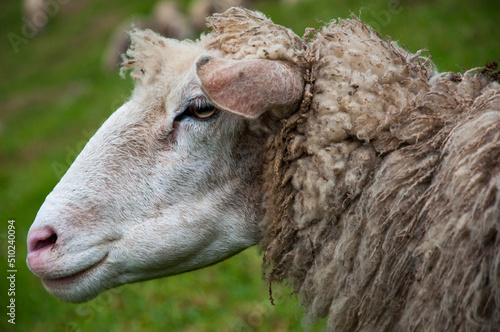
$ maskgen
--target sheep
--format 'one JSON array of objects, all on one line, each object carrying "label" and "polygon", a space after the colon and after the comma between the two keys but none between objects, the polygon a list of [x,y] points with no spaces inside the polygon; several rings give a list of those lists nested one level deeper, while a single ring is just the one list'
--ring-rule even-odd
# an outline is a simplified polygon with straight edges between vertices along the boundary
[{"label": "sheep", "polygon": [[28,235],[28,265],[53,295],[70,302],[87,301],[109,288],[127,283],[178,274],[218,262],[258,242],[263,249],[268,282],[289,282],[299,296],[309,322],[328,317],[329,331],[379,331],[426,330],[435,331],[496,330],[500,324],[500,87],[495,67],[470,70],[463,74],[438,72],[426,52],[411,53],[382,37],[357,18],[334,21],[318,31],[308,29],[302,38],[259,13],[233,7],[208,19],[212,31],[195,42],[166,39],[150,31],[135,31],[123,67],[137,83],[131,98],[99,129],[41,207]]},{"label": "sheep", "polygon": [[169,1],[160,1],[154,5],[151,17],[146,17],[136,16],[132,19],[127,19],[118,25],[115,29],[111,37],[106,50],[103,55],[102,66],[103,70],[110,70],[115,69],[121,60],[121,55],[130,47],[130,39],[127,31],[132,24],[138,28],[143,29],[150,29],[166,37],[180,39],[192,38],[194,35],[194,31],[189,21],[181,11],[177,2]]},{"label": "sheep", "polygon": [[35,36],[44,30],[47,23],[48,23],[49,17],[55,16],[59,9],[59,3],[54,1],[42,0],[24,0],[22,3],[24,16],[22,21],[26,24],[26,28],[28,29],[30,38]]},{"label": "sheep", "polygon": [[121,61],[121,55],[130,47],[130,38],[127,32],[128,28],[132,25],[141,29],[150,29],[166,37],[180,39],[192,38],[194,34],[203,31],[206,27],[206,17],[212,14],[226,11],[230,7],[237,6],[250,7],[253,3],[249,0],[198,0],[191,3],[189,7],[189,15],[185,15],[180,9],[178,2],[168,1],[159,1],[154,7],[151,17],[146,17],[136,16],[132,19],[127,19],[118,25],[115,29],[111,37],[106,50],[103,55],[102,66],[103,70],[114,70]]},{"label": "sheep", "polygon": [[193,26],[196,30],[201,31],[205,30],[206,26],[206,17],[207,17],[215,13],[220,13],[225,11],[231,7],[235,7],[238,6],[248,8],[252,6],[252,0],[198,0],[191,3],[189,7],[189,15]]}]

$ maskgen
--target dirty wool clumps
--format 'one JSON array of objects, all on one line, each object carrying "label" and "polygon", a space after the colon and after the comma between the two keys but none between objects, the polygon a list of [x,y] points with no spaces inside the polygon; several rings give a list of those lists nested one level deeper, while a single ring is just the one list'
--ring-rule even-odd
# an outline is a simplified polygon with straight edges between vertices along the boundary
[{"label": "dirty wool clumps", "polygon": [[336,22],[315,33],[310,33],[303,57],[309,77],[301,109],[284,121],[281,132],[269,140],[265,189],[267,214],[261,225],[266,235],[262,243],[271,281],[287,280],[299,295],[309,319],[313,321],[329,316],[329,330],[336,331],[428,330],[432,331],[491,330],[500,325],[500,194],[500,87],[473,70],[462,75],[449,73],[437,74],[431,61],[422,51],[413,55],[392,42],[385,40],[355,17]]},{"label": "dirty wool clumps", "polygon": [[295,64],[300,64],[305,45],[299,37],[289,29],[275,24],[261,13],[248,11],[241,8],[232,8],[222,14],[215,14],[208,19],[208,26],[213,29],[213,33],[201,39],[207,42],[207,49],[213,49],[222,50],[226,58],[233,59],[259,59],[282,60],[288,61]]}]

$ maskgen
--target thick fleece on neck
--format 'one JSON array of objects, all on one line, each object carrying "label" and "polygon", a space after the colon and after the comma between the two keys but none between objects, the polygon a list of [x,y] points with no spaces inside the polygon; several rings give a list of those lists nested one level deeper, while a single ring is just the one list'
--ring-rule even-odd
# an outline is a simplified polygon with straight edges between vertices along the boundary
[{"label": "thick fleece on neck", "polygon": [[264,230],[265,261],[270,268],[269,280],[288,280],[297,292],[311,322],[329,315],[329,329],[333,331],[440,330],[492,329],[500,324],[500,235],[500,96],[500,87],[472,71],[462,75],[448,73],[437,75],[430,60],[419,52],[414,55],[381,37],[357,19],[333,22],[313,36],[304,55],[310,75],[302,109],[285,121],[281,133],[270,139],[266,176],[266,217],[261,225]]}]

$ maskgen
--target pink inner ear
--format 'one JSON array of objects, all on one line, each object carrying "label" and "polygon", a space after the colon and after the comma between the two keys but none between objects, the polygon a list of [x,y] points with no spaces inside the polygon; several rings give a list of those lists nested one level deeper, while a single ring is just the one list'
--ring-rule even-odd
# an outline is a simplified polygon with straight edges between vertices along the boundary
[{"label": "pink inner ear", "polygon": [[270,110],[282,113],[290,113],[296,110],[302,97],[304,83],[301,71],[279,61],[267,60],[234,60],[220,59],[205,55],[201,55],[196,62],[196,73],[203,91],[212,104],[221,109],[247,119],[255,119],[265,112]]}]

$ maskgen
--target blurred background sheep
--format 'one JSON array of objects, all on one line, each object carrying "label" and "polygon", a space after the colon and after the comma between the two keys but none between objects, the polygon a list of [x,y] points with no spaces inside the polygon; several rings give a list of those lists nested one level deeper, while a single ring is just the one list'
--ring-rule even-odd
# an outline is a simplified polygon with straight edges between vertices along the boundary
[{"label": "blurred background sheep", "polygon": [[146,17],[135,16],[122,22],[116,27],[110,40],[107,49],[104,54],[103,63],[103,68],[110,70],[116,68],[121,61],[121,56],[128,48],[130,44],[130,39],[128,33],[133,27],[141,29],[149,29],[169,38],[181,39],[194,38],[194,31],[189,21],[181,11],[177,2],[171,1],[160,1],[154,6],[152,14]]},{"label": "blurred background sheep", "polygon": [[49,20],[49,7],[51,16],[53,16],[57,13],[58,5],[56,4],[57,7],[54,7],[55,1],[50,5],[48,0],[24,0],[22,4],[23,4],[23,9],[27,24],[35,35],[41,32],[45,27]]},{"label": "blurred background sheep", "polygon": [[147,17],[134,17],[126,20],[117,26],[111,38],[103,59],[103,68],[110,70],[116,68],[121,61],[121,56],[128,48],[130,44],[130,39],[128,33],[133,26],[142,29],[150,29],[166,37],[182,40],[182,39],[195,38],[201,32],[206,29],[206,17],[214,13],[220,13],[234,6],[241,6],[246,8],[250,8],[252,4],[252,0],[198,0],[191,3],[188,10],[188,14],[184,13],[178,3],[174,1],[161,1],[156,4],[151,15]]}]

